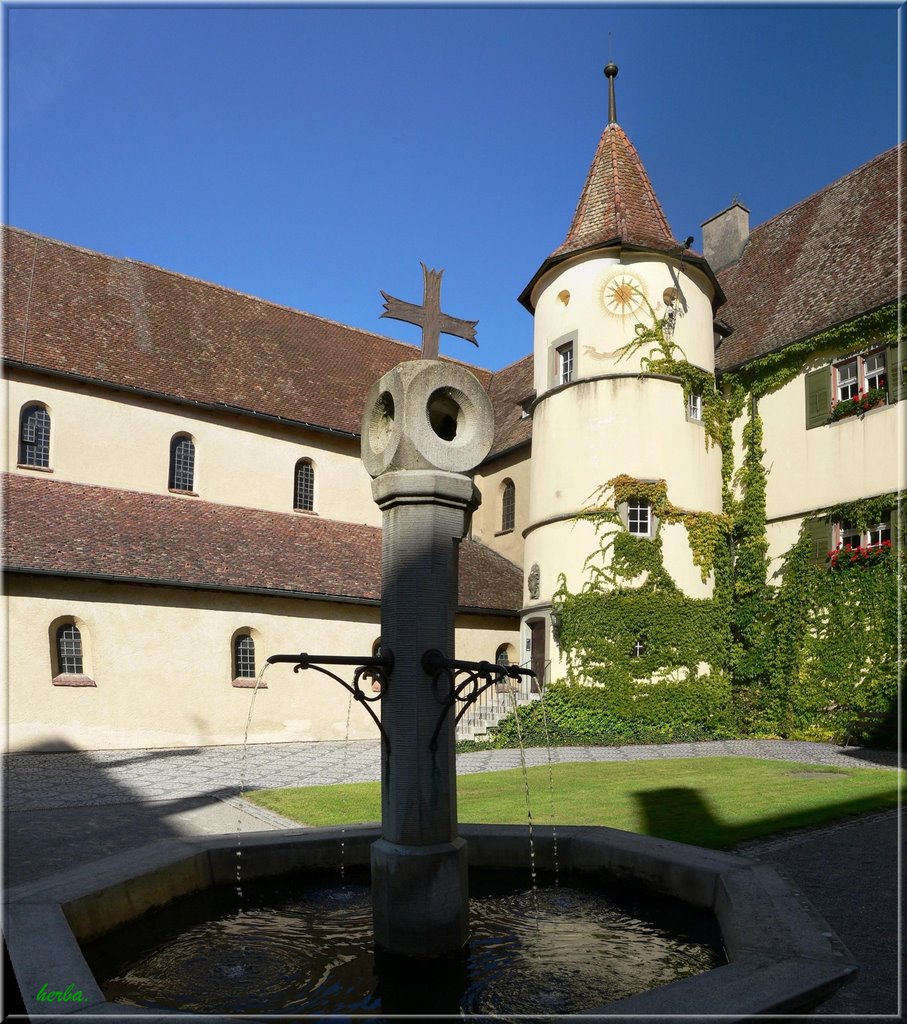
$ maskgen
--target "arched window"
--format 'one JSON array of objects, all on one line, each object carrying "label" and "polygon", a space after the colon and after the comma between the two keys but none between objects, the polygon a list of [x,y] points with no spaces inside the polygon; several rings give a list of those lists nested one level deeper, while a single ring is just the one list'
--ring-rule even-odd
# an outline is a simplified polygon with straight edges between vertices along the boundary
[{"label": "arched window", "polygon": [[83,675],[83,655],[81,632],[73,622],[61,624],[57,629],[56,636],[57,662],[60,674]]},{"label": "arched window", "polygon": [[299,510],[310,511],[314,510],[314,470],[311,460],[303,459],[296,463],[295,471],[294,492],[294,501],[293,508]]},{"label": "arched window", "polygon": [[52,682],[54,686],[77,687],[96,687],[96,683],[91,677],[92,668],[91,657],[91,638],[85,623],[71,615],[65,615],[50,622],[48,628]]},{"label": "arched window", "polygon": [[184,434],[177,434],[171,439],[168,487],[173,490],[192,492],[194,488],[194,463],[195,447],[191,438]]},{"label": "arched window", "polygon": [[511,531],[514,529],[515,521],[515,486],[512,480],[506,479],[502,486],[502,511],[501,528],[502,532]]},{"label": "arched window", "polygon": [[256,678],[255,655],[255,646],[253,637],[245,632],[235,636],[233,658],[235,679],[252,679]]},{"label": "arched window", "polygon": [[50,417],[45,407],[38,404],[31,404],[24,407],[21,411],[18,461],[20,465],[49,468]]}]

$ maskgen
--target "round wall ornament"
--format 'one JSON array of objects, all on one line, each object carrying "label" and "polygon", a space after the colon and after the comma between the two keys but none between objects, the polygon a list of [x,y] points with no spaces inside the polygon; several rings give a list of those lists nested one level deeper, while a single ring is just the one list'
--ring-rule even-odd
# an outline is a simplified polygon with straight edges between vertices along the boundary
[{"label": "round wall ornament", "polygon": [[610,273],[606,278],[601,293],[601,302],[605,311],[614,316],[622,318],[636,313],[643,304],[645,293],[642,282],[633,274],[622,268],[618,268]]}]

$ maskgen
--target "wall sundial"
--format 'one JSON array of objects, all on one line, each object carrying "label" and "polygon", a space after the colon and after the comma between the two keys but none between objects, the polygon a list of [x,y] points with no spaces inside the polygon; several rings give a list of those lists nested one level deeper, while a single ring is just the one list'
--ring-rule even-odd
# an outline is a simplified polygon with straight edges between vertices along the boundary
[{"label": "wall sundial", "polygon": [[604,284],[601,294],[601,303],[606,312],[618,317],[625,317],[637,312],[644,303],[644,289],[641,281],[635,275],[625,270],[621,269],[609,275]]}]

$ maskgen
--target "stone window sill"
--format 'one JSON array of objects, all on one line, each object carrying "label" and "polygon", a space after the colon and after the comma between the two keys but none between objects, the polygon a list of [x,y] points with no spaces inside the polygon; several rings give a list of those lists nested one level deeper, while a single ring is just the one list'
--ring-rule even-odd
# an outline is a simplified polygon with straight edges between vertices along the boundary
[{"label": "stone window sill", "polygon": [[22,470],[26,470],[47,473],[52,473],[55,471],[50,467],[37,466],[29,464],[17,463],[16,468]]},{"label": "stone window sill", "polygon": [[514,527],[509,529],[497,531],[494,535],[496,537],[504,536],[510,534],[514,532]]},{"label": "stone window sill", "polygon": [[199,496],[198,492],[174,488],[168,488],[169,493],[178,495],[187,496],[197,497]]},{"label": "stone window sill", "polygon": [[78,674],[62,673],[53,677],[52,682],[54,686],[87,687],[97,687],[96,681],[83,674]]},{"label": "stone window sill", "polygon": [[[237,677],[232,680],[232,686],[236,688],[255,688],[256,684],[256,679],[252,677]],[[258,689],[264,689],[268,688],[266,682],[263,681],[259,684]]]},{"label": "stone window sill", "polygon": [[314,510],[310,509],[305,509],[295,508],[292,510],[296,513],[316,517],[320,514]]}]

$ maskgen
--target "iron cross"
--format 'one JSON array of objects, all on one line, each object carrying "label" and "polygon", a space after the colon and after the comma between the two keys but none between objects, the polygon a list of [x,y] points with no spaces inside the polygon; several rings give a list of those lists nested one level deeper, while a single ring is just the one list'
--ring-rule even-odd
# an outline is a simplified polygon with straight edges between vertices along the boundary
[{"label": "iron cross", "polygon": [[476,320],[457,319],[440,311],[440,287],[443,270],[430,270],[422,263],[424,282],[423,302],[421,306],[393,298],[383,291],[379,292],[384,299],[384,311],[380,316],[399,320],[421,326],[422,330],[422,359],[437,359],[439,352],[439,334],[444,333],[460,337],[478,346],[475,335]]}]

